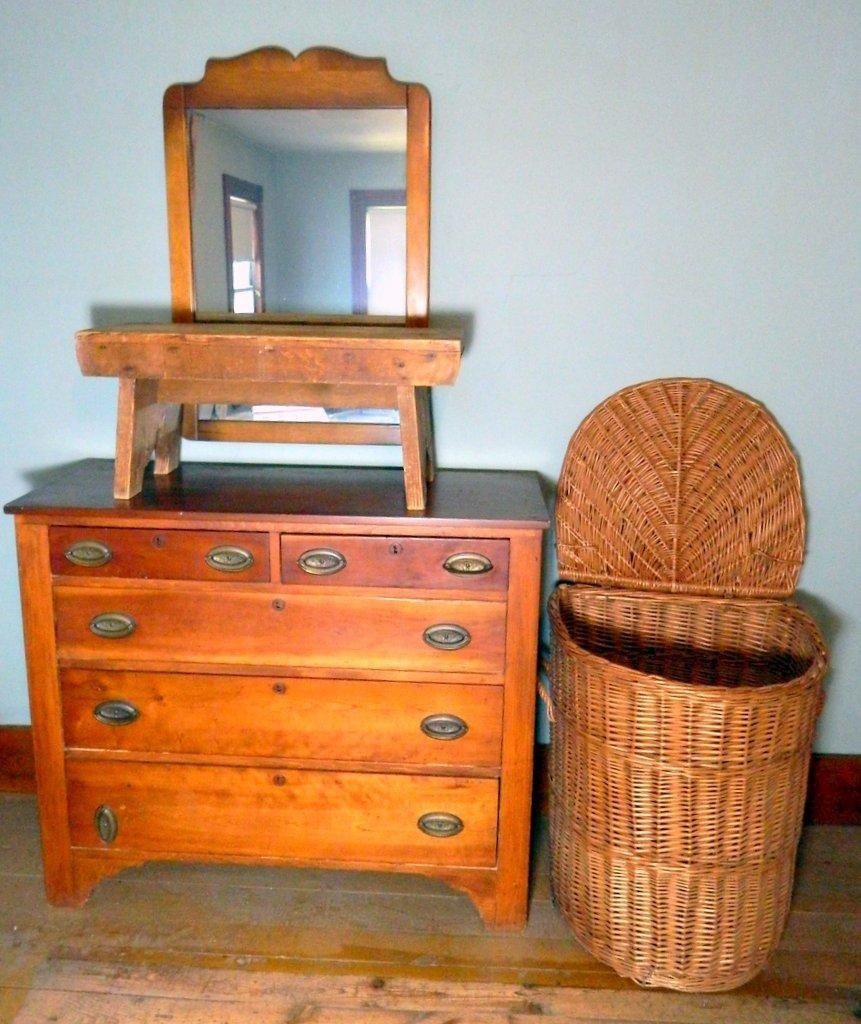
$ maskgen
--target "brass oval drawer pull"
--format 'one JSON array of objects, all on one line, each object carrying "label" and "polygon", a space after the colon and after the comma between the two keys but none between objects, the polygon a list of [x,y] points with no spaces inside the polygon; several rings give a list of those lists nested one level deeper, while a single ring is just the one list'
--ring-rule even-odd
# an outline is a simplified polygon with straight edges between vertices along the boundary
[{"label": "brass oval drawer pull", "polygon": [[430,646],[440,650],[456,650],[467,646],[471,640],[471,635],[464,627],[454,624],[437,624],[427,628],[424,632],[423,637],[424,641]]},{"label": "brass oval drawer pull", "polygon": [[206,554],[205,559],[207,565],[216,570],[224,572],[239,572],[251,568],[254,564],[254,557],[251,551],[235,545],[220,545],[213,548]]},{"label": "brass oval drawer pull", "polygon": [[66,559],[75,565],[88,568],[94,568],[107,564],[112,558],[112,550],[106,545],[96,540],[82,540],[74,543],[66,550],[65,555]]},{"label": "brass oval drawer pull", "polygon": [[345,568],[347,563],[343,554],[334,549],[322,548],[306,550],[298,557],[298,565],[305,572],[312,575],[332,575],[339,572]]},{"label": "brass oval drawer pull", "polygon": [[456,715],[450,714],[433,714],[424,718],[420,725],[422,732],[429,737],[436,740],[455,740],[466,734],[468,730],[468,725],[463,719]]},{"label": "brass oval drawer pull", "polygon": [[481,575],[491,571],[493,567],[492,561],[482,554],[471,552],[462,552],[451,555],[444,561],[443,568],[450,573],[459,576],[468,576]]},{"label": "brass oval drawer pull", "polygon": [[119,726],[131,724],[141,716],[138,708],[130,702],[122,700],[109,700],[99,703],[94,709],[93,714],[98,721],[109,726]]},{"label": "brass oval drawer pull", "polygon": [[109,805],[103,804],[98,807],[94,816],[94,822],[96,830],[101,840],[107,844],[114,842],[118,834],[118,821],[116,813]]},{"label": "brass oval drawer pull", "polygon": [[90,630],[98,637],[110,639],[118,639],[127,637],[133,633],[136,627],[136,621],[129,615],[118,612],[107,612],[94,616],[89,625]]},{"label": "brass oval drawer pull", "polygon": [[464,823],[457,815],[447,812],[429,812],[419,818],[417,824],[419,829],[428,836],[435,838],[449,838],[458,834],[464,829]]}]

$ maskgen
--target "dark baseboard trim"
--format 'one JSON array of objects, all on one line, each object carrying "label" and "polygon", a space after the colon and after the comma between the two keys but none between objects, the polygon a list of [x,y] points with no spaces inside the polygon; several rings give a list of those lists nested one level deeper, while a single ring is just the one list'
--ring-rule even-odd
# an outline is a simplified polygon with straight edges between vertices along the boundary
[{"label": "dark baseboard trim", "polygon": [[35,792],[35,769],[31,728],[27,726],[0,726],[0,791],[11,792]]},{"label": "dark baseboard trim", "polygon": [[806,820],[811,824],[861,825],[861,755],[840,755],[814,754],[812,759],[806,809]]},{"label": "dark baseboard trim", "polygon": [[[861,755],[814,754],[812,759],[805,819],[808,824],[861,825]],[[27,726],[0,726],[0,792],[35,792],[35,771],[31,728]],[[546,812],[549,799],[547,772],[549,746],[541,744],[535,749],[535,805],[538,810]]]}]

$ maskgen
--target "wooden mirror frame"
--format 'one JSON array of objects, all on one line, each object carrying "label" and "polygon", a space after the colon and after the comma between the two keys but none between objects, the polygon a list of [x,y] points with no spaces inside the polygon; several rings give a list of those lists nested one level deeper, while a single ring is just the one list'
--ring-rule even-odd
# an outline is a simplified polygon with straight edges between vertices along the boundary
[{"label": "wooden mirror frame", "polygon": [[[428,90],[420,84],[398,82],[390,76],[384,59],[359,57],[337,50],[318,46],[294,56],[280,47],[264,47],[234,57],[208,59],[203,77],[196,83],[177,83],[166,89],[163,105],[172,309],[172,319],[179,323],[195,322],[198,317],[193,265],[192,226],[193,161],[188,113],[190,109],[406,109],[407,128],[406,157],[406,273],[405,318],[399,319],[340,315],[266,314],[252,318],[237,318],[242,325],[267,324],[402,324],[407,327],[424,327],[428,324],[430,204],[430,100]],[[304,432],[293,423],[267,423],[265,438],[255,423],[221,421],[215,431],[198,419],[196,406],[186,407],[183,419],[183,436],[202,439],[294,441]],[[352,406],[356,397],[348,392],[343,397],[344,407]],[[344,430],[330,432],[333,443],[343,440]],[[326,392],[327,404],[338,404],[330,386]],[[317,441],[328,440],[325,430]],[[307,388],[301,404],[308,404]],[[223,319],[234,321],[229,313]]]}]

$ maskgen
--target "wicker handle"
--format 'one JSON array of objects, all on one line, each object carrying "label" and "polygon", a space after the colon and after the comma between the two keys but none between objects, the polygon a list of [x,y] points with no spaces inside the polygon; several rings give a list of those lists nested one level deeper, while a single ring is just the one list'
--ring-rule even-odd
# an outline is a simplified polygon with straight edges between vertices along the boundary
[{"label": "wicker handle", "polygon": [[[555,709],[552,698],[549,691],[539,677],[537,684],[538,693],[546,705],[549,721],[554,725],[556,720]],[[542,659],[541,666],[545,674],[550,678],[549,663],[544,659]]]}]

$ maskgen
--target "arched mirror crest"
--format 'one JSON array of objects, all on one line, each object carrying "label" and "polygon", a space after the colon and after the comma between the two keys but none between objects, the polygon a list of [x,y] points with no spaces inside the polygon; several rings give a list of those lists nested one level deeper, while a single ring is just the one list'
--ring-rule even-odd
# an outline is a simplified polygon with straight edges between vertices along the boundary
[{"label": "arched mirror crest", "polygon": [[356,57],[333,49],[315,48],[296,56],[271,46],[233,58],[209,60],[200,82],[174,85],[166,91],[164,105],[173,311],[175,320],[265,320],[278,322],[426,324],[428,311],[430,112],[428,92],[423,86],[394,81],[382,59]]}]

